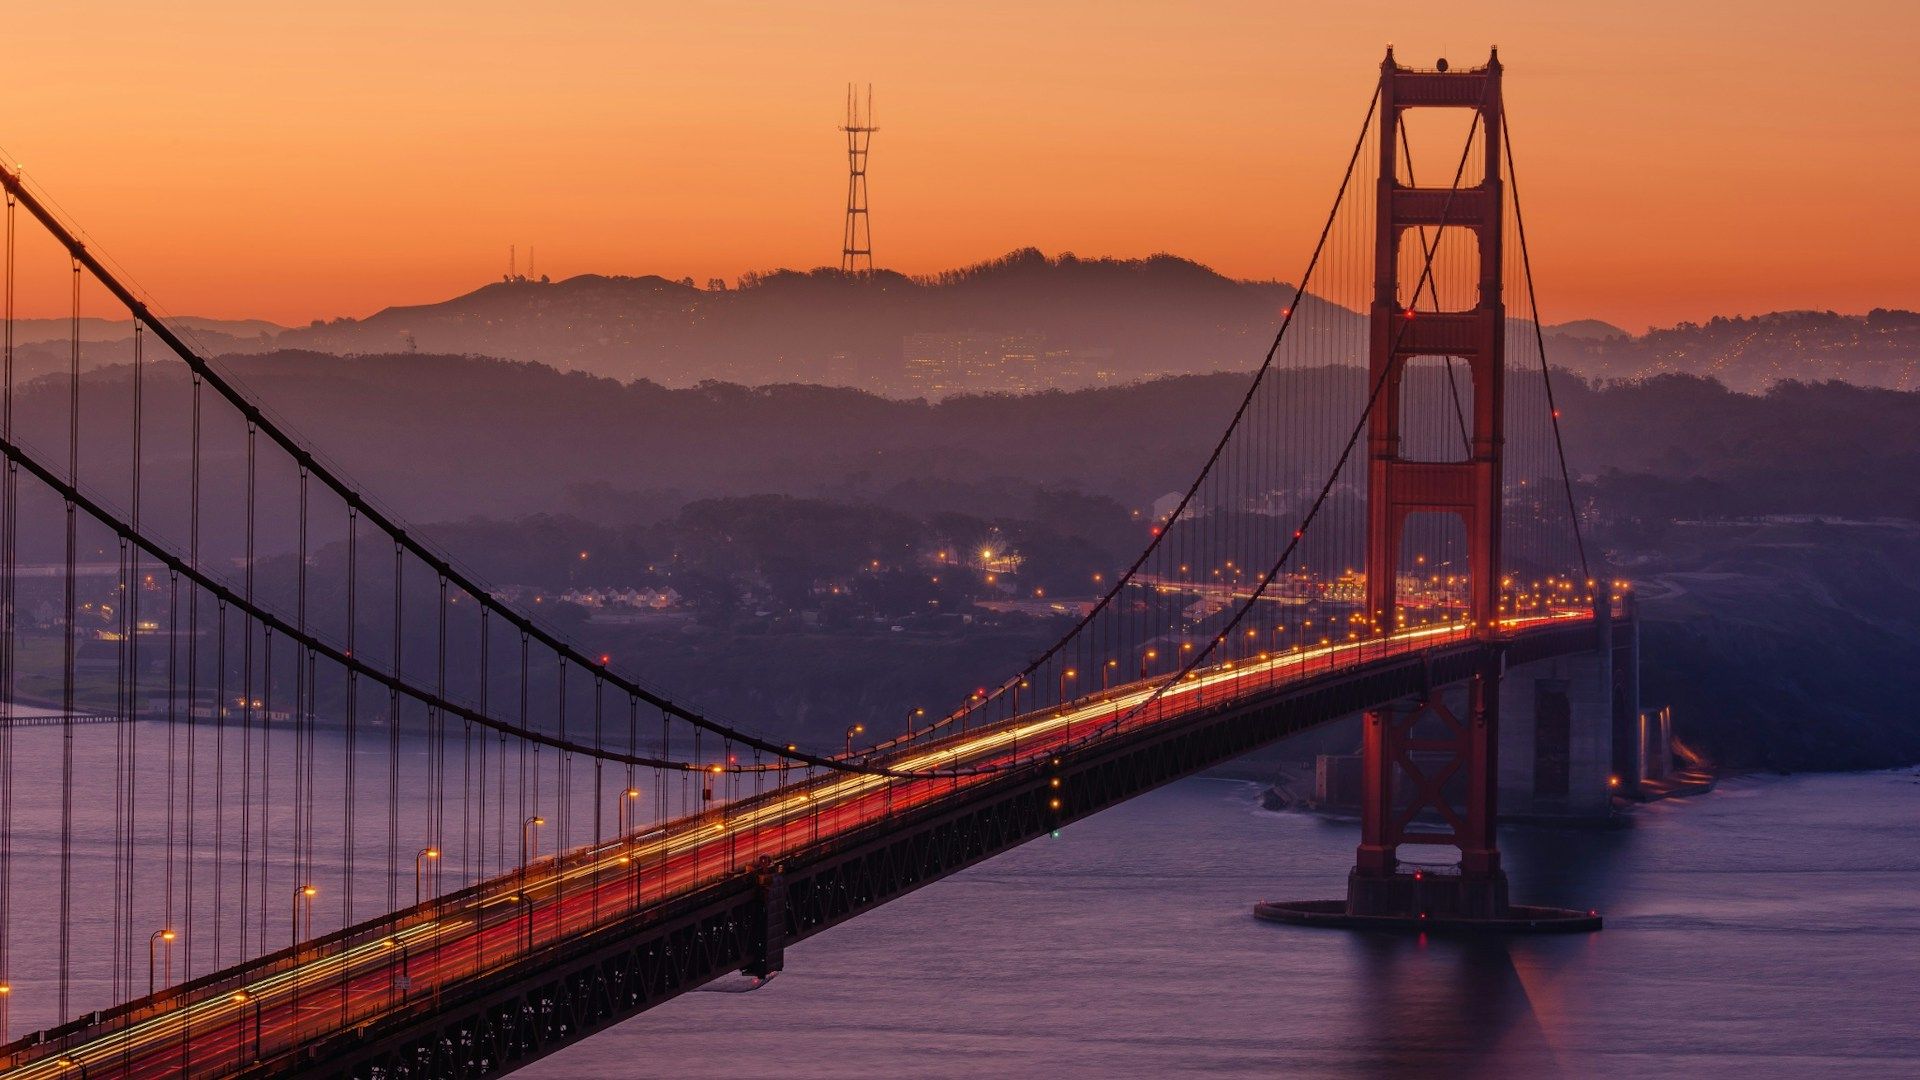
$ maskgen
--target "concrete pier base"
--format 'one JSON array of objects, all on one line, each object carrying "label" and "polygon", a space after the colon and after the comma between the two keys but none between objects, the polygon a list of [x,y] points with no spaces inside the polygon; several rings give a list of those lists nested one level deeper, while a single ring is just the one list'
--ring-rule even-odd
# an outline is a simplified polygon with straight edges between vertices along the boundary
[{"label": "concrete pier base", "polygon": [[1350,914],[1344,900],[1319,901],[1265,902],[1254,905],[1255,917],[1278,923],[1336,929],[1380,931],[1384,932],[1458,935],[1575,933],[1599,931],[1603,920],[1595,912],[1511,904],[1503,915],[1487,918],[1476,918],[1453,915],[1405,914]]},{"label": "concrete pier base", "polygon": [[1506,874],[1497,868],[1488,873],[1466,874],[1417,869],[1376,875],[1356,868],[1350,875],[1347,900],[1263,902],[1254,907],[1256,917],[1276,922],[1319,927],[1425,933],[1528,933],[1589,932],[1601,929],[1602,921],[1596,912],[1510,904]]}]

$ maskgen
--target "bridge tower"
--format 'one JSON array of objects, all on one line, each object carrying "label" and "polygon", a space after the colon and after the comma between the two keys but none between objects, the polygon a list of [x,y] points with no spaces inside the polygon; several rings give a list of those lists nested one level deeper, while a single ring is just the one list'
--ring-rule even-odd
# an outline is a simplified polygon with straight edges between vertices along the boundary
[{"label": "bridge tower", "polygon": [[[1475,634],[1490,639],[1497,633],[1501,520],[1505,309],[1502,296],[1501,68],[1496,51],[1482,69],[1423,71],[1400,66],[1390,48],[1381,66],[1374,296],[1370,313],[1370,384],[1382,385],[1381,398],[1369,417],[1367,588],[1368,617],[1379,632],[1396,628],[1398,572],[1407,523],[1415,513],[1457,515],[1466,529],[1470,581],[1469,614]],[[1506,908],[1506,882],[1494,839],[1499,666],[1492,662],[1473,674],[1464,716],[1454,715],[1434,692],[1411,705],[1368,709],[1364,719],[1362,837],[1349,887],[1349,912],[1384,916],[1406,910],[1408,885],[1398,871],[1397,849],[1405,843],[1452,844],[1462,852],[1456,906],[1464,916],[1492,917]],[[1459,357],[1470,375],[1471,440],[1463,461],[1409,459],[1402,441],[1401,387],[1411,361],[1420,356]],[[1406,111],[1433,108],[1476,110],[1482,178],[1475,186],[1417,187],[1401,182],[1399,165]],[[1471,234],[1478,254],[1478,302],[1468,311],[1414,312],[1431,260],[1402,260],[1402,246],[1428,234],[1438,246],[1446,229]],[[1408,826],[1421,810],[1435,811],[1447,828],[1414,830]],[[1466,777],[1462,806],[1444,781],[1456,773]]]},{"label": "bridge tower", "polygon": [[[1413,697],[1366,710],[1363,720],[1362,834],[1345,901],[1261,904],[1255,912],[1278,921],[1438,929],[1448,924],[1507,929],[1597,929],[1600,921],[1589,913],[1512,906],[1496,840],[1500,688],[1505,660],[1500,626],[1505,317],[1503,270],[1502,68],[1496,50],[1480,68],[1423,70],[1399,65],[1390,47],[1381,66],[1374,294],[1370,309],[1369,384],[1382,388],[1368,419],[1366,616],[1375,632],[1391,633],[1401,626],[1399,570],[1409,519],[1418,514],[1449,515],[1464,525],[1471,583],[1467,604],[1472,635],[1484,644],[1468,669],[1428,674],[1429,686]],[[1425,460],[1409,456],[1403,437],[1402,391],[1409,365],[1422,356],[1461,360],[1470,380],[1471,419],[1460,460]],[[1461,158],[1461,178],[1438,186],[1418,186],[1401,178],[1402,125],[1409,110],[1470,110],[1475,114],[1467,151],[1481,159]],[[1443,231],[1469,238],[1477,254],[1477,299],[1465,310],[1415,311],[1417,297],[1447,295],[1428,278]],[[1454,846],[1461,852],[1458,874],[1401,868],[1399,849],[1410,844]]]}]

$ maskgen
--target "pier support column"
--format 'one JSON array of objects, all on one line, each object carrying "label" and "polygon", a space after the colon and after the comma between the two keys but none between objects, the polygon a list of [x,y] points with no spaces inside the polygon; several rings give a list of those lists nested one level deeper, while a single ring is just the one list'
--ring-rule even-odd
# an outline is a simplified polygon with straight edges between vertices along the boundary
[{"label": "pier support column", "polygon": [[787,892],[781,867],[774,863],[770,856],[762,855],[755,868],[755,880],[760,916],[755,931],[756,942],[747,962],[741,969],[743,973],[765,979],[784,968],[784,945],[787,938]]}]

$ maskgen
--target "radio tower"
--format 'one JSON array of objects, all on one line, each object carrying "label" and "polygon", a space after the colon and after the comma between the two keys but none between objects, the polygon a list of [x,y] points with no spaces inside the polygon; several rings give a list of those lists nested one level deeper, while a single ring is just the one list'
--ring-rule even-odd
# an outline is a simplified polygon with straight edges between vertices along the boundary
[{"label": "radio tower", "polygon": [[841,130],[846,133],[849,170],[849,180],[841,268],[844,273],[870,272],[874,269],[867,195],[866,169],[871,135],[879,129],[873,126],[872,87],[868,86],[865,112],[863,117],[856,85],[849,84],[847,90],[847,119]]}]

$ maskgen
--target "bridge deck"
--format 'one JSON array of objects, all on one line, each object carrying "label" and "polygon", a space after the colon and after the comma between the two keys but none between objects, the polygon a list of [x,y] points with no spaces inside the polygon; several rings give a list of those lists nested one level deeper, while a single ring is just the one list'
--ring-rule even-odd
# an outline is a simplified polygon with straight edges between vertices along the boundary
[{"label": "bridge deck", "polygon": [[[1492,646],[1455,627],[1438,627],[1205,669],[1156,697],[1147,681],[889,754],[884,763],[901,770],[992,769],[967,775],[907,780],[847,773],[793,783],[707,813],[574,851],[413,908],[14,1043],[5,1059],[19,1077],[143,1077],[287,1073],[318,1069],[343,1075],[484,1075],[504,1071],[727,972],[756,964],[777,968],[781,947],[917,886],[1124,798],[1342,714],[1465,676],[1470,660],[1489,646],[1531,657],[1592,648],[1588,617],[1566,613],[1512,621]],[[751,873],[764,855],[779,860],[783,878],[770,888]]]}]

